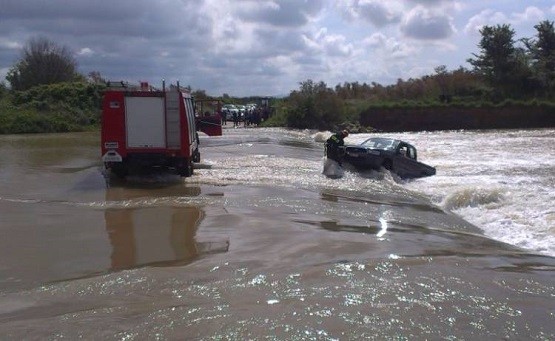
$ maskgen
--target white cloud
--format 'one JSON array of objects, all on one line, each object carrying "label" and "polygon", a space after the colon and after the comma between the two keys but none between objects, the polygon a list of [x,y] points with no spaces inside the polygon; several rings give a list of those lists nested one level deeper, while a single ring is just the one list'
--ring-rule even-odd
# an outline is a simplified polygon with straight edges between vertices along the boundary
[{"label": "white cloud", "polygon": [[77,55],[84,56],[89,56],[94,54],[94,51],[91,49],[87,47],[83,48],[81,48],[77,53]]},{"label": "white cloud", "polygon": [[452,22],[452,18],[442,12],[428,9],[420,6],[417,6],[406,15],[400,27],[401,30],[405,36],[416,39],[429,40],[446,39],[456,32],[456,30]]},{"label": "white cloud", "polygon": [[544,15],[543,11],[536,7],[531,6],[533,7],[528,7],[521,13],[513,13],[512,17],[513,17],[512,23],[515,24],[530,22],[532,22],[536,23],[544,19]]},{"label": "white cloud", "polygon": [[[248,0],[243,0],[239,7],[234,1],[231,7],[238,19],[243,21],[276,26],[277,27],[299,27],[308,23],[312,17],[317,16],[323,8],[324,4],[324,0],[297,1],[298,0],[274,0],[270,1]],[[209,0],[220,3],[220,0]]]},{"label": "white cloud", "polygon": [[306,41],[313,49],[317,49],[324,53],[328,56],[336,56],[343,57],[351,55],[353,51],[353,45],[347,41],[346,37],[342,35],[338,34],[329,34],[327,28],[322,28],[313,38],[309,38],[305,36]]},{"label": "white cloud", "polygon": [[359,20],[370,23],[378,27],[383,27],[389,24],[395,23],[401,20],[404,8],[400,2],[395,0],[386,2],[378,0],[350,0],[338,3],[337,6],[347,20]]},{"label": "white cloud", "polygon": [[464,30],[468,34],[477,34],[482,27],[488,25],[494,25],[498,24],[507,23],[508,19],[505,14],[488,9],[483,11],[476,15],[470,18]]},{"label": "white cloud", "polygon": [[433,6],[439,5],[446,2],[450,2],[450,0],[404,0],[408,3],[412,3],[411,4],[417,3],[425,5],[435,5]]},{"label": "white cloud", "polygon": [[0,13],[0,69],[3,75],[18,60],[20,50],[31,37],[44,36],[75,51],[80,73],[98,71],[106,78],[117,80],[145,80],[155,83],[164,78],[168,81],[178,80],[197,89],[204,89],[210,94],[247,95],[255,89],[265,94],[286,93],[304,79],[324,80],[329,84],[350,81],[382,83],[408,77],[428,69],[431,64],[461,65],[475,48],[476,36],[458,35],[455,26],[468,32],[475,32],[484,25],[520,23],[515,29],[522,37],[534,35],[533,26],[542,17],[554,16],[555,10],[552,0],[536,0],[534,6],[501,0],[245,0],[127,0],[111,1],[109,7],[101,6],[109,0],[51,0],[47,1],[4,1]]},{"label": "white cloud", "polygon": [[6,77],[9,70],[9,68],[0,68],[0,83],[7,83],[3,81],[6,79],[4,78]]},{"label": "white cloud", "polygon": [[388,37],[381,33],[376,33],[363,40],[363,45],[385,57],[392,58],[405,58],[410,56],[414,56],[418,52],[417,48],[406,43],[400,41],[392,37]]},{"label": "white cloud", "polygon": [[510,24],[514,28],[522,25],[535,24],[546,18],[544,12],[540,9],[533,6],[529,6],[522,11],[513,13],[509,16],[499,11],[485,10],[469,19],[464,31],[469,34],[478,33],[481,28],[486,25],[491,26],[502,24]]},{"label": "white cloud", "polygon": [[22,48],[23,46],[20,42],[9,39],[4,38],[0,37],[0,48],[8,49],[13,50],[18,50]]}]

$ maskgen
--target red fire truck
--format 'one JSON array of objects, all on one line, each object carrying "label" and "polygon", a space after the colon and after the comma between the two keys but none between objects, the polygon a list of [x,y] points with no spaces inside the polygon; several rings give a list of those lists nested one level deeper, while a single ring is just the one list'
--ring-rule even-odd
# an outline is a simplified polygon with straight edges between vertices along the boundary
[{"label": "red fire truck", "polygon": [[110,82],[104,95],[102,117],[101,147],[102,159],[106,168],[119,177],[124,177],[130,174],[153,168],[161,168],[175,171],[179,175],[187,177],[193,174],[193,162],[200,162],[200,154],[198,148],[199,142],[195,124],[194,104],[191,95],[179,88],[179,82],[176,86],[170,85],[169,89],[163,84],[163,90],[155,90],[146,83],[141,83],[141,87],[131,87],[122,82],[115,83]]}]

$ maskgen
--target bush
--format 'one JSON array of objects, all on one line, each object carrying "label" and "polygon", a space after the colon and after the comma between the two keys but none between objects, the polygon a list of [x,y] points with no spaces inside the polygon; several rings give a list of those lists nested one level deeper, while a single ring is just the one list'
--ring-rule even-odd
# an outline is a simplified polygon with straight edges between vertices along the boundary
[{"label": "bush", "polygon": [[75,83],[62,83],[38,86],[25,91],[14,91],[8,96],[4,96],[0,102],[0,133],[6,134],[11,133],[41,133],[83,131],[99,126],[100,118],[103,85],[90,84],[81,82]]},{"label": "bush", "polygon": [[300,83],[300,89],[297,91],[292,91],[287,101],[288,110],[286,116],[286,125],[289,127],[303,129],[331,129],[344,120],[344,103],[333,90],[329,89],[324,82],[315,83],[311,79]]},{"label": "bush", "polygon": [[50,105],[63,104],[73,107],[83,109],[100,109],[101,105],[103,91],[106,87],[103,85],[79,82],[72,82],[68,83],[61,83],[37,86],[25,91],[15,91],[13,94],[13,103],[18,106],[23,105],[28,105],[34,102],[46,102]]},{"label": "bush", "polygon": [[267,119],[266,121],[262,122],[261,126],[266,127],[283,127],[287,126],[287,115],[285,112],[281,112],[275,114]]}]

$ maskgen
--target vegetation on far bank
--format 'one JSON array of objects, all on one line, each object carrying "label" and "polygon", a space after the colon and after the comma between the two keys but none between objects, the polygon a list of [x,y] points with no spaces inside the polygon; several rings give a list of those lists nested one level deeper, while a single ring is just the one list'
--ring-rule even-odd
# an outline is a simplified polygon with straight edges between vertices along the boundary
[{"label": "vegetation on far bank", "polygon": [[[442,65],[435,68],[434,73],[417,79],[399,80],[394,84],[386,86],[376,83],[345,82],[332,88],[323,82],[305,80],[285,98],[274,98],[270,102],[274,114],[263,124],[267,126],[282,126],[305,129],[329,129],[348,128],[364,132],[366,127],[360,127],[360,114],[371,108],[416,108],[425,107],[482,108],[506,106],[535,107],[555,106],[555,34],[554,23],[546,20],[535,26],[537,33],[535,37],[516,40],[514,30],[508,25],[484,26],[480,32],[482,36],[478,46],[480,52],[467,60],[473,68],[469,70],[462,67],[451,71]],[[76,62],[67,48],[61,47],[45,38],[31,39],[23,51],[22,58],[9,71],[6,78],[11,85],[0,84],[0,133],[66,132],[93,129],[99,125],[101,97],[104,86],[104,81],[99,72],[91,72],[87,77],[78,73]],[[194,90],[193,95],[199,99],[218,99],[225,103],[243,103],[252,102],[254,98],[233,98],[226,94],[216,98],[208,96],[204,90]]]},{"label": "vegetation on far bank", "polygon": [[8,72],[6,78],[10,84],[10,89],[4,84],[0,84],[0,133],[4,134],[15,133],[41,133],[83,131],[93,129],[99,126],[101,98],[104,85],[87,78],[77,72],[77,64],[68,48],[59,45],[45,38],[32,38],[22,50],[22,57]]},{"label": "vegetation on far bank", "polygon": [[299,89],[291,92],[289,96],[276,104],[278,116],[266,123],[299,128],[335,129],[352,126],[357,127],[361,113],[370,108],[460,108],[492,108],[514,106],[533,108],[539,106],[555,107],[555,34],[554,23],[550,21],[543,21],[534,27],[538,31],[535,37],[516,40],[514,30],[508,25],[484,26],[480,32],[482,37],[478,45],[480,51],[467,61],[474,67],[471,71],[462,67],[451,72],[444,66],[435,67],[434,74],[415,79],[404,80],[399,79],[396,84],[385,86],[375,83],[367,84],[358,82],[339,84],[332,89],[323,82],[305,81],[300,83]]},{"label": "vegetation on far bank", "polygon": [[25,133],[40,133],[84,131],[98,128],[100,123],[100,110],[102,94],[104,86],[96,84],[83,82],[66,82],[53,84],[36,86],[24,91],[3,91],[0,100],[0,134]]}]

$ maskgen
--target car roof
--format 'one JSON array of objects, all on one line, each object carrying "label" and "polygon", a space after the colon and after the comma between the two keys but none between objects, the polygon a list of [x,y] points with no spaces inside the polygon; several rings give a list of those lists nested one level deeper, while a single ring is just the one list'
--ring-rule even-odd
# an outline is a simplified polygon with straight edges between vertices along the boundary
[{"label": "car roof", "polygon": [[362,142],[363,143],[367,142],[368,141],[375,141],[392,144],[397,144],[403,141],[400,140],[391,138],[381,137],[371,137]]},{"label": "car roof", "polygon": [[377,141],[381,142],[385,145],[389,145],[394,147],[395,149],[400,144],[404,144],[409,146],[413,148],[415,148],[414,146],[409,143],[408,142],[397,139],[384,137],[372,137],[365,140],[361,143],[361,145],[369,141]]}]

